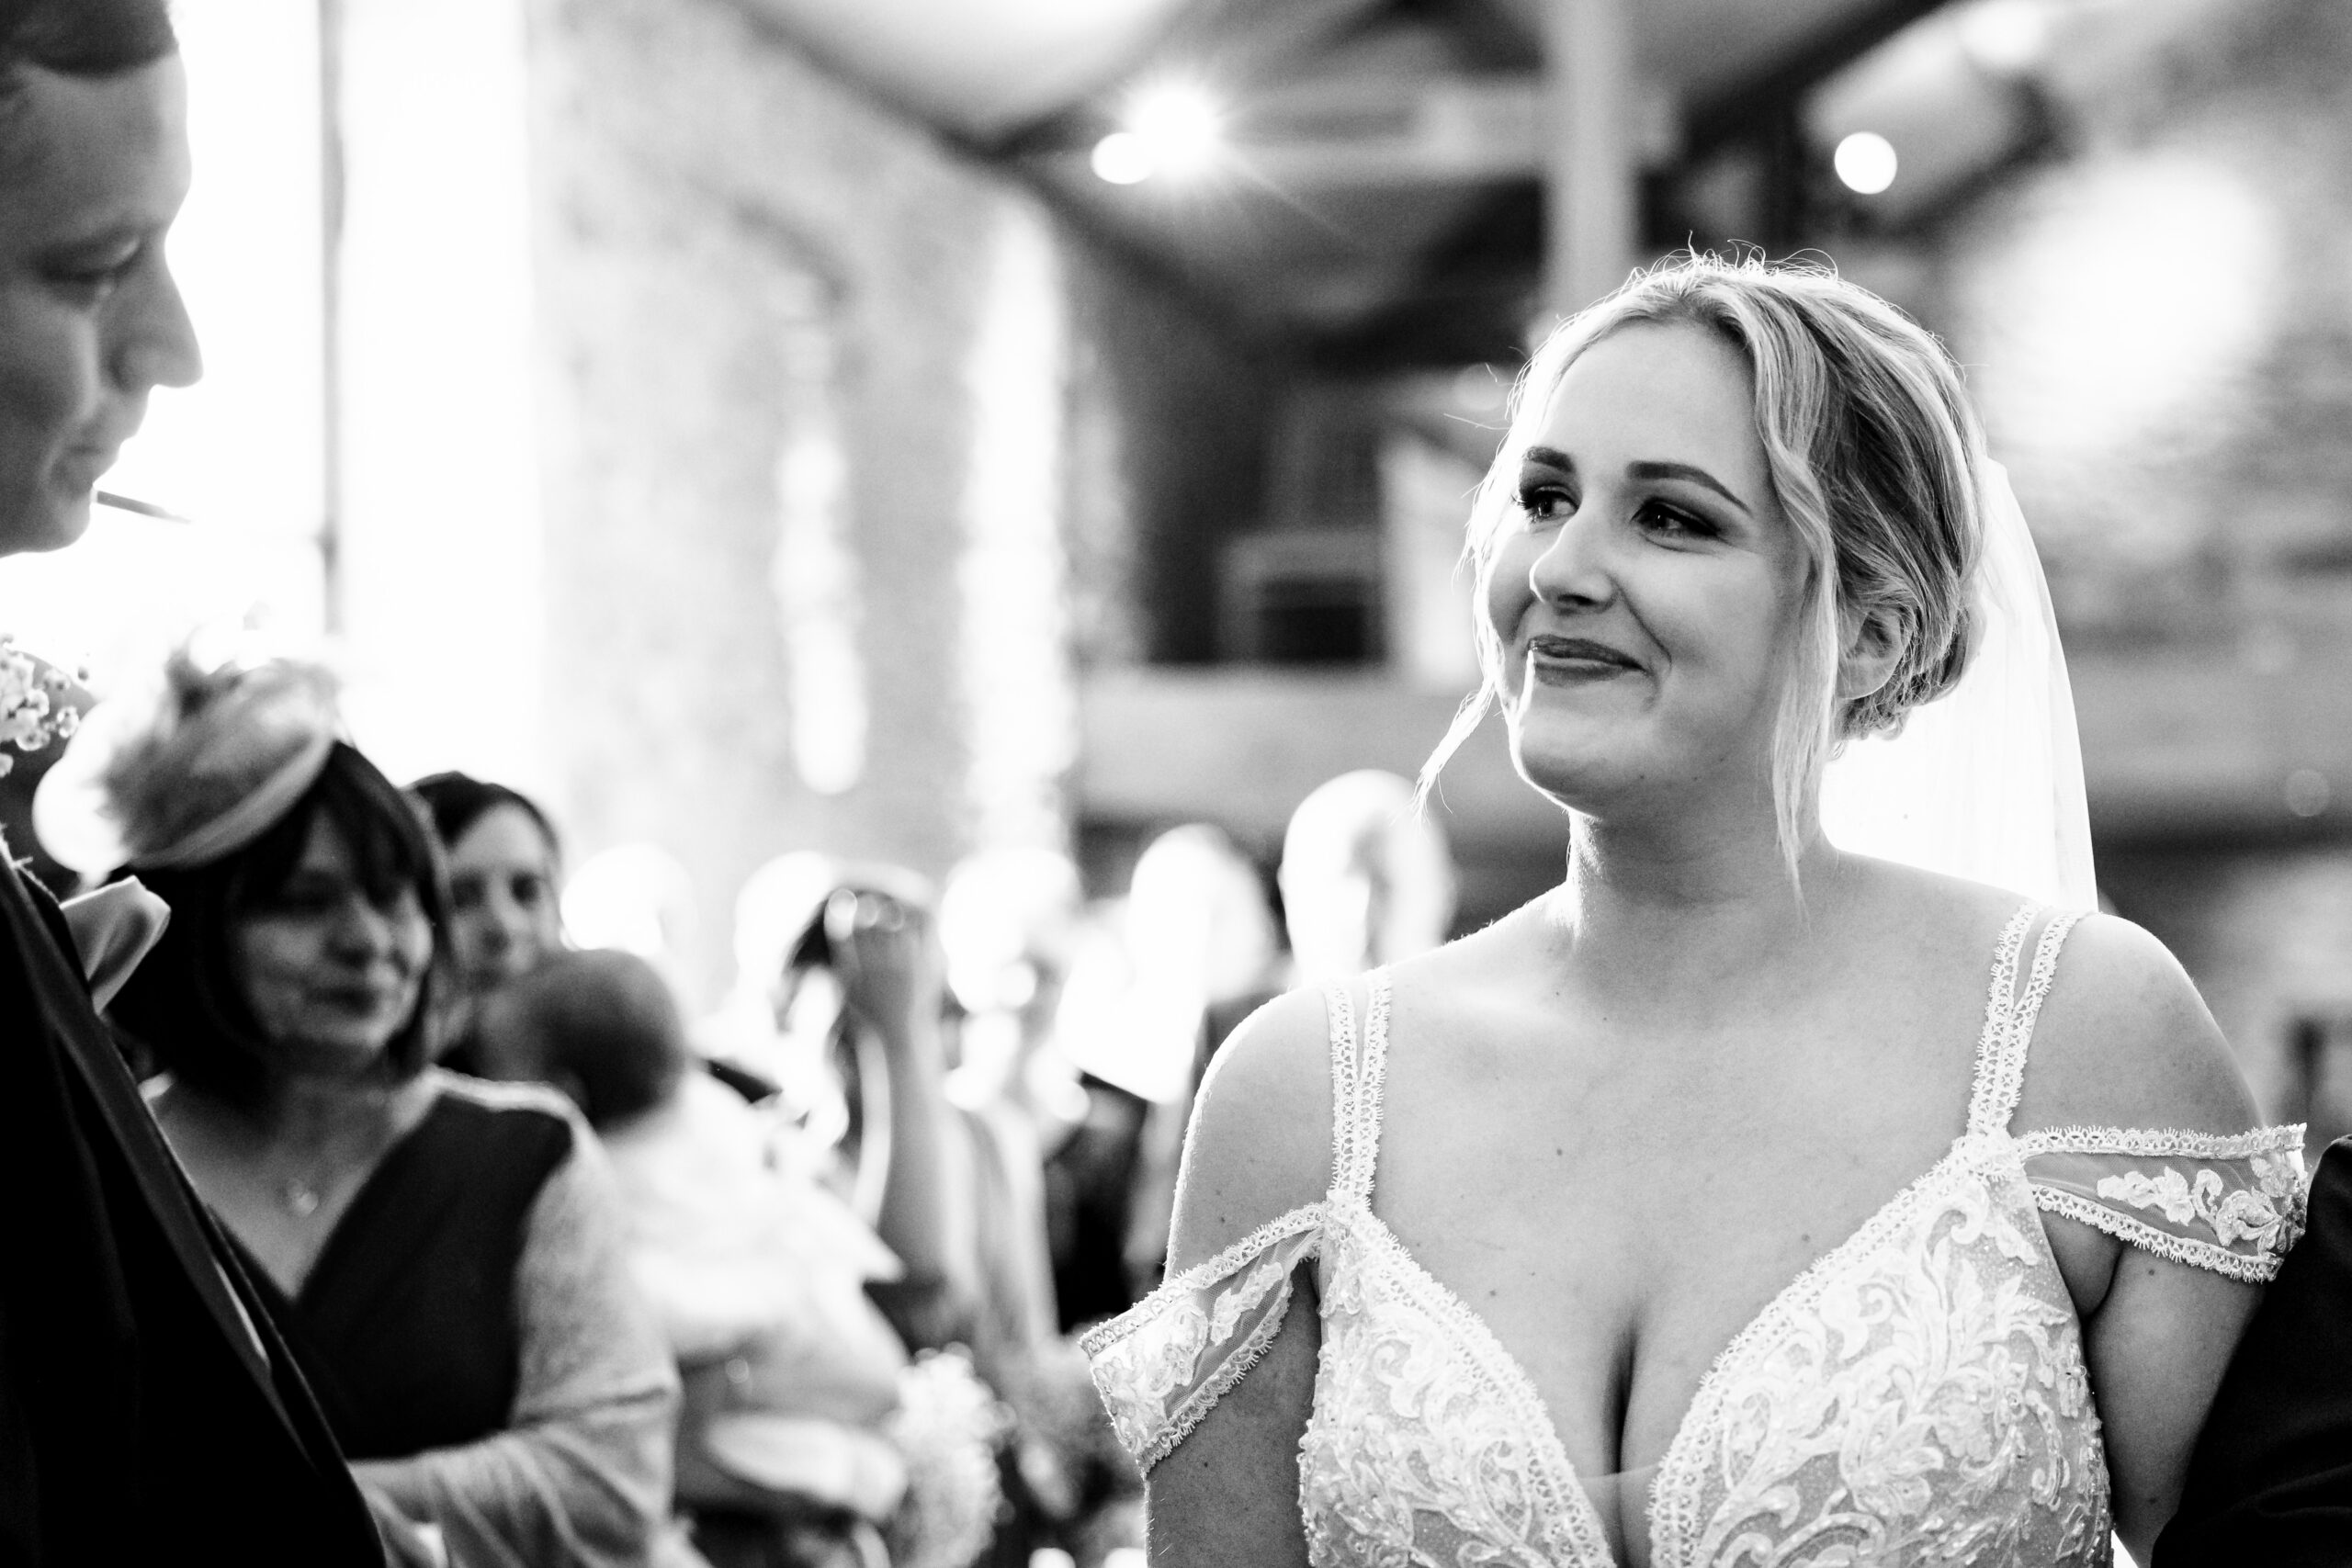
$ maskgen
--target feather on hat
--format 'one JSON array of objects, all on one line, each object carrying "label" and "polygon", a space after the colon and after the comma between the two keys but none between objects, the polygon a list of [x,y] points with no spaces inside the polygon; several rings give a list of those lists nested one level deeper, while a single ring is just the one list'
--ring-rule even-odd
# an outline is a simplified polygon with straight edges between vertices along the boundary
[{"label": "feather on hat", "polygon": [[93,876],[126,864],[136,870],[181,869],[209,863],[250,844],[280,820],[319,776],[340,729],[334,676],[322,664],[287,657],[229,658],[207,664],[186,644],[167,659],[158,689],[98,705],[90,714],[36,795],[33,820],[41,841],[62,863]]}]

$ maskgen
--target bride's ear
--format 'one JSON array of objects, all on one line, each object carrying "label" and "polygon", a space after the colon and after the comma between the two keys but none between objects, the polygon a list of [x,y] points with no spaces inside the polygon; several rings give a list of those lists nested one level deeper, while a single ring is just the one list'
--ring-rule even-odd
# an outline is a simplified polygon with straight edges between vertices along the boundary
[{"label": "bride's ear", "polygon": [[1905,652],[1905,637],[1896,616],[1887,609],[1874,608],[1849,621],[1845,626],[1835,694],[1840,704],[1849,704],[1869,697],[1883,688],[1894,676]]}]

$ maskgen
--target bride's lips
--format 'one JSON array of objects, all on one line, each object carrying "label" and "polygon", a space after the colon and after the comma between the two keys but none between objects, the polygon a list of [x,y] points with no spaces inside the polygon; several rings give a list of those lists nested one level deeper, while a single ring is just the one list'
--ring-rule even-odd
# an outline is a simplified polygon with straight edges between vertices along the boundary
[{"label": "bride's lips", "polygon": [[1527,646],[1528,668],[1537,680],[1551,685],[1573,685],[1610,680],[1631,673],[1642,673],[1643,666],[1630,656],[1608,645],[1588,638],[1542,634],[1530,637]]}]

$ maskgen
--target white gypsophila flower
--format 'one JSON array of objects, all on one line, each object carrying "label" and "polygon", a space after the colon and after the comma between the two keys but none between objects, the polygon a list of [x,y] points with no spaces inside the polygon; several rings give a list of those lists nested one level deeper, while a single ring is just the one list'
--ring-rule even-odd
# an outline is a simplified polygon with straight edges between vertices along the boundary
[{"label": "white gypsophila flower", "polygon": [[[0,634],[0,747],[13,746],[18,751],[32,752],[71,737],[79,724],[79,710],[60,699],[74,686],[73,679],[55,668],[47,668],[17,649],[11,635]],[[15,759],[0,749],[0,777],[13,770]]]},{"label": "white gypsophila flower", "polygon": [[909,1495],[890,1526],[891,1562],[901,1568],[967,1568],[990,1543],[1001,1499],[996,1449],[1007,1427],[1008,1414],[961,1354],[952,1351],[922,1353],[900,1378],[900,1408],[889,1418],[888,1432],[907,1463]]}]

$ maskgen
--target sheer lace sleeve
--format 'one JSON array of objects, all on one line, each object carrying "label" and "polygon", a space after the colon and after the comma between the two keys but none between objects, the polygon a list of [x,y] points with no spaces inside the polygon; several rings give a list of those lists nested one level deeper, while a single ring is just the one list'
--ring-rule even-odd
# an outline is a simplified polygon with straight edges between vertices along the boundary
[{"label": "sheer lace sleeve", "polygon": [[1146,1473],[1177,1446],[1261,1357],[1283,1323],[1299,1266],[1317,1256],[1321,1239],[1325,1208],[1320,1203],[1303,1206],[1261,1227],[1218,1255],[1172,1278],[1130,1311],[1087,1334],[1080,1341],[1120,1441]]},{"label": "sheer lace sleeve", "polygon": [[2074,1218],[2150,1253],[2253,1283],[2270,1280],[2303,1229],[2307,1183],[2301,1154],[2304,1128],[2298,1123],[2224,1135],[2163,1130],[2065,1127],[2029,1134],[2018,1140],[2036,1201],[2042,1210]]}]

